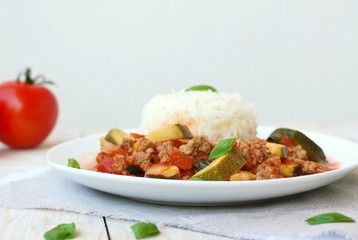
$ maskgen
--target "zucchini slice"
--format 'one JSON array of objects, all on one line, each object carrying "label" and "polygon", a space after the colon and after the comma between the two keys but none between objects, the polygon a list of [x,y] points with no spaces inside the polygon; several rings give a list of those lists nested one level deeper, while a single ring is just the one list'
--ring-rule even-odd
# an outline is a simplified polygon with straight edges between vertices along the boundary
[{"label": "zucchini slice", "polygon": [[238,171],[245,165],[246,161],[241,155],[235,147],[231,147],[233,148],[227,153],[211,162],[209,165],[192,176],[192,178],[198,178],[204,181],[225,181],[229,180],[230,176],[234,174]]},{"label": "zucchini slice", "polygon": [[293,177],[299,175],[301,168],[299,165],[292,163],[290,164],[281,164],[279,168],[279,174],[285,177]]},{"label": "zucchini slice", "polygon": [[273,155],[281,158],[286,158],[287,154],[286,156],[286,146],[285,146],[281,144],[269,142],[267,142],[266,145],[267,148],[271,151]]},{"label": "zucchini slice", "polygon": [[312,161],[323,164],[327,163],[326,157],[322,149],[313,141],[304,134],[303,133],[299,131],[286,128],[279,128],[274,131],[270,135],[267,140],[269,142],[273,142],[285,145],[289,142],[295,146],[297,145],[301,145],[303,149],[305,149],[307,152],[308,157],[310,161]]},{"label": "zucchini slice", "polygon": [[188,139],[193,138],[193,136],[188,127],[184,125],[178,124],[173,124],[153,131],[144,137],[153,142],[158,142],[167,141],[175,139]]},{"label": "zucchini slice", "polygon": [[151,178],[170,179],[180,179],[180,171],[178,167],[174,165],[167,165],[159,164],[155,164],[149,168],[145,173],[144,177]]},{"label": "zucchini slice", "polygon": [[118,146],[120,146],[125,138],[129,139],[133,139],[134,138],[130,135],[119,129],[113,128],[115,129],[110,129],[105,138],[106,141]]}]

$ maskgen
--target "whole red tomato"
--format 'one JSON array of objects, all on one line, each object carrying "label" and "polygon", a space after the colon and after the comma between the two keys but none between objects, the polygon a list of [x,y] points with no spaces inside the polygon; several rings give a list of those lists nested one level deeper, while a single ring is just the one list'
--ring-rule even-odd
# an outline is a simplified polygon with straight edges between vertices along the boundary
[{"label": "whole red tomato", "polygon": [[[31,79],[31,70],[27,69],[25,72],[25,79],[24,83],[19,80],[8,81],[0,84],[0,141],[13,148],[30,148],[39,145],[50,133],[54,127],[58,116],[58,104],[54,95],[49,89],[43,86],[43,84],[52,83],[41,76]],[[36,81],[41,80],[40,83]]]}]

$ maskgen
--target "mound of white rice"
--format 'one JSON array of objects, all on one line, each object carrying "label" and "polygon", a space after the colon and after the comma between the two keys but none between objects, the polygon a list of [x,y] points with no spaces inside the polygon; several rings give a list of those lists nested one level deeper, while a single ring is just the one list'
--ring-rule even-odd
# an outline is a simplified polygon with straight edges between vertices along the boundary
[{"label": "mound of white rice", "polygon": [[140,127],[142,132],[147,133],[170,124],[174,124],[179,123],[187,126],[194,135],[205,135],[209,137],[209,140],[215,143],[224,138],[235,137],[241,140],[251,140],[256,134],[256,115],[252,104],[248,104],[243,102],[239,94],[231,94],[207,91],[181,91],[163,95],[157,95],[146,104],[142,112],[142,119]]}]

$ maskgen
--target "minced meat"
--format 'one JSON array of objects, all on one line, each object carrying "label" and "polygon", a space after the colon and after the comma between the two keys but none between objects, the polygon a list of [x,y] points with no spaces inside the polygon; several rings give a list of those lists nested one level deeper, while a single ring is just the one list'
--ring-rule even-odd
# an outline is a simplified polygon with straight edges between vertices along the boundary
[{"label": "minced meat", "polygon": [[206,136],[196,136],[190,140],[185,144],[180,146],[179,149],[182,152],[188,155],[190,155],[200,160],[207,160],[210,153],[213,147],[213,145],[211,144]]},{"label": "minced meat", "polygon": [[284,177],[279,174],[279,169],[281,164],[281,160],[280,157],[272,157],[259,164],[256,171],[256,178],[257,180],[272,179],[281,178]]},{"label": "minced meat", "polygon": [[244,167],[244,170],[252,171],[255,172],[258,165],[260,164],[267,159],[271,157],[272,157],[272,153],[270,151],[266,146],[266,140],[258,138],[254,138],[252,141],[246,142],[240,142],[238,146],[239,151],[246,160],[246,163]]}]

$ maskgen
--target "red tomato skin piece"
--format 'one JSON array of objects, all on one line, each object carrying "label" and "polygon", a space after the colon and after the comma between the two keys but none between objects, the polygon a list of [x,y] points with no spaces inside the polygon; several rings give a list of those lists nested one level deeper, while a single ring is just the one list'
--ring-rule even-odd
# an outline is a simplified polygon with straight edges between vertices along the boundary
[{"label": "red tomato skin piece", "polygon": [[0,85],[0,141],[13,148],[30,148],[38,145],[45,140],[55,126],[58,115],[58,104],[56,98],[50,90],[41,85],[35,85],[12,81],[8,81]]},{"label": "red tomato skin piece", "polygon": [[179,168],[183,170],[187,170],[192,169],[192,168],[195,163],[195,159],[193,156],[187,155],[183,153],[178,150],[173,150],[169,155],[169,161],[165,164],[170,164],[175,165]]},{"label": "red tomato skin piece", "polygon": [[288,147],[292,147],[296,144],[294,144],[294,140],[287,136],[283,135],[279,138],[281,139],[281,143],[286,146]]},{"label": "red tomato skin piece", "polygon": [[100,161],[97,166],[97,170],[98,172],[111,173],[113,172],[113,166],[114,160],[112,159],[105,159],[101,161]]}]

